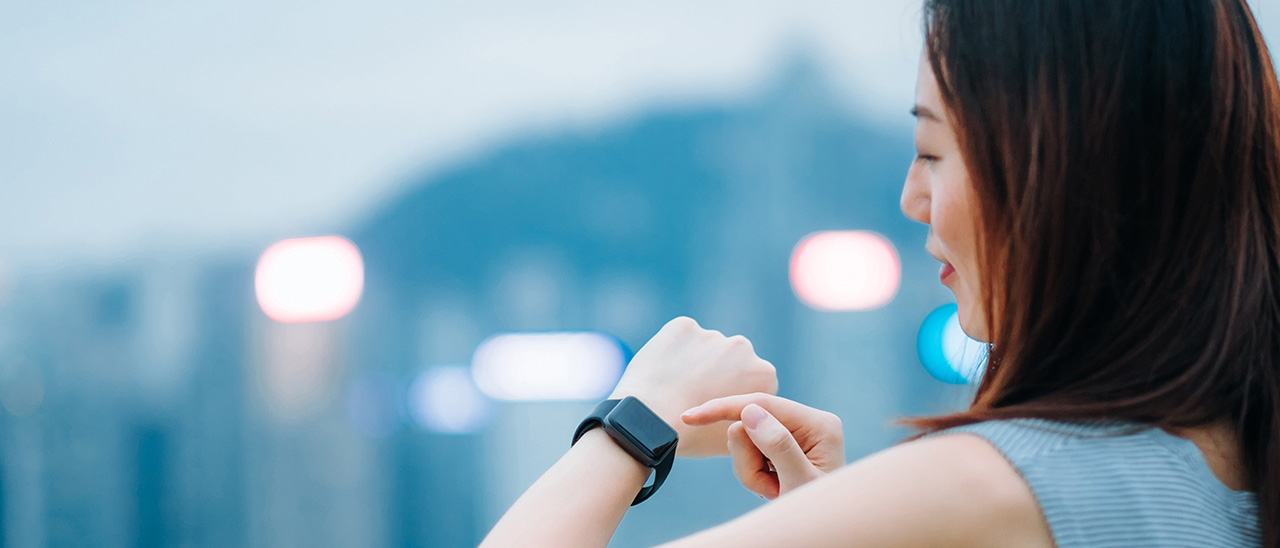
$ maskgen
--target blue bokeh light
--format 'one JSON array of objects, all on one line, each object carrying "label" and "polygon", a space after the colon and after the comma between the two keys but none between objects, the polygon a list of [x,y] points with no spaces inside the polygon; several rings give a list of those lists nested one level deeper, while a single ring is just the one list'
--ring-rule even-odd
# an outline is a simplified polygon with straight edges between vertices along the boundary
[{"label": "blue bokeh light", "polygon": [[957,305],[952,303],[940,307],[928,315],[920,327],[917,340],[917,348],[919,357],[926,370],[935,378],[946,383],[960,385],[977,383],[985,371],[987,348],[985,344],[967,336],[960,327]]},{"label": "blue bokeh light", "polygon": [[474,384],[469,367],[457,365],[433,367],[422,372],[409,387],[408,400],[409,413],[419,426],[435,433],[448,434],[468,434],[478,432],[490,422],[493,412],[493,404]]}]

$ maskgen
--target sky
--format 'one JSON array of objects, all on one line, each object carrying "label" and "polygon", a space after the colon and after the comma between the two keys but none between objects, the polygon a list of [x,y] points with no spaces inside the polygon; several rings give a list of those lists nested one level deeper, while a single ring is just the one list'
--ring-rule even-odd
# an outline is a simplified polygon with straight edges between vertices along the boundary
[{"label": "sky", "polygon": [[[48,0],[0,3],[0,166],[0,263],[127,259],[133,255],[173,250],[260,249],[276,239],[330,233],[348,226],[395,194],[410,178],[461,163],[493,146],[524,136],[599,128],[669,105],[725,104],[748,99],[795,52],[807,52],[822,64],[850,110],[877,122],[907,128],[920,47],[919,0],[650,0],[638,3],[490,0],[309,0],[200,2]],[[1267,36],[1280,36],[1280,2],[1262,2],[1254,6]]]}]

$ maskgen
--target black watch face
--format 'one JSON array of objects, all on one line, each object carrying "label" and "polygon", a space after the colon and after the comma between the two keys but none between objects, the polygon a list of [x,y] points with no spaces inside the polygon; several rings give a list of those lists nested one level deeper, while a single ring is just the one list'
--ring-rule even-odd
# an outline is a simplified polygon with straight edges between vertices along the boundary
[{"label": "black watch face", "polygon": [[670,426],[640,401],[631,397],[623,399],[608,415],[607,419],[612,429],[628,438],[643,455],[644,459],[650,461],[650,465],[656,464],[677,440],[677,434]]}]

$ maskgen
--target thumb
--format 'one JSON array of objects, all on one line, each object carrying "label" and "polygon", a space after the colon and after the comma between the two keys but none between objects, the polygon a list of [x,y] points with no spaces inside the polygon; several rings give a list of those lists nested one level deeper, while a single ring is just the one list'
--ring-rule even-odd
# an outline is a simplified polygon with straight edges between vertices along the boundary
[{"label": "thumb", "polygon": [[749,404],[742,411],[741,418],[747,434],[759,450],[773,465],[777,473],[780,488],[783,492],[807,482],[812,478],[815,467],[798,444],[789,430],[763,408],[755,404]]}]

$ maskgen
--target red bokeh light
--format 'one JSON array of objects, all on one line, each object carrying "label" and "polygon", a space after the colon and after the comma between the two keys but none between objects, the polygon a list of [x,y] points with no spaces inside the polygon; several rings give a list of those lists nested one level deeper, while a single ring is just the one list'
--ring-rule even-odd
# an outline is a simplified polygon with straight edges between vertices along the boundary
[{"label": "red bokeh light", "polygon": [[891,243],[877,233],[864,231],[832,231],[811,234],[798,243],[792,255],[790,269],[792,287],[798,297],[807,305],[819,310],[836,311],[872,310],[885,305],[893,299],[899,287],[901,275],[899,257]]}]

